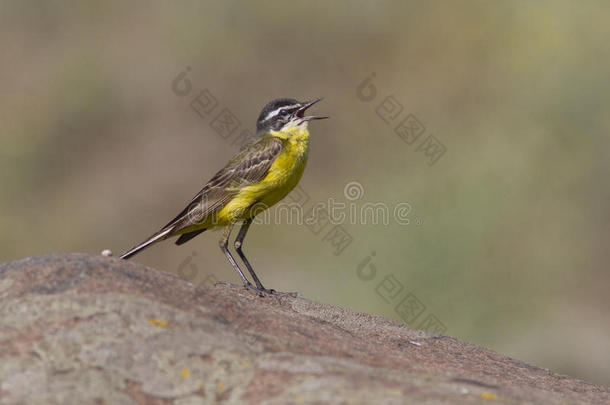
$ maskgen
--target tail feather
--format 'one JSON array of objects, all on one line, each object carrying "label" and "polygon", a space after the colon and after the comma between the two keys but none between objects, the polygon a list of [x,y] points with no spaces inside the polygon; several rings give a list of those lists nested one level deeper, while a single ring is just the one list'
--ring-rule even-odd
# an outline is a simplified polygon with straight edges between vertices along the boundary
[{"label": "tail feather", "polygon": [[131,249],[119,257],[122,259],[128,259],[148,247],[160,241],[165,239],[171,232],[173,228],[169,228],[160,231],[153,235],[145,241]]},{"label": "tail feather", "polygon": [[207,229],[202,229],[200,230],[194,231],[187,233],[183,234],[176,240],[175,244],[177,245],[181,245],[185,243],[191,239],[195,237],[206,230]]}]

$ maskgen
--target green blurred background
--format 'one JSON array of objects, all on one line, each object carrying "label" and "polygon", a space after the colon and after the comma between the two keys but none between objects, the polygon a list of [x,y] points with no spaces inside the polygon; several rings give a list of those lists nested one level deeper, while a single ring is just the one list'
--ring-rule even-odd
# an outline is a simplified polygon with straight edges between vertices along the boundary
[{"label": "green blurred background", "polygon": [[[311,203],[331,199],[345,203],[344,186],[357,181],[364,194],[354,202],[411,203],[410,225],[343,224],[352,241],[339,256],[323,231],[315,235],[308,227],[283,223],[253,226],[245,248],[266,286],[286,291],[297,290],[308,298],[401,320],[396,307],[404,297],[416,298],[423,311],[409,326],[416,327],[431,314],[446,327],[445,333],[552,370],[599,384],[610,384],[609,248],[609,149],[610,61],[608,3],[591,1],[433,2],[171,2],[0,2],[0,95],[1,261],[54,251],[98,253],[106,247],[119,254],[165,224],[238,149],[210,126],[216,114],[226,107],[242,122],[238,131],[252,129],[264,103],[276,97],[327,98],[313,110],[333,118],[313,123],[309,165],[301,184]],[[216,245],[219,234],[208,232],[180,248],[167,241],[133,259],[204,284],[207,275],[237,283],[238,279]],[[425,127],[423,139],[432,134],[447,150],[433,166],[416,144],[408,145],[394,133],[394,124],[411,112]],[[208,89],[219,102],[212,115],[202,118],[189,105],[201,89]],[[405,109],[395,123],[387,125],[375,112],[386,96],[393,96]],[[185,97],[172,92],[172,80],[188,66],[193,91]],[[367,102],[358,97],[357,86],[374,72],[375,100]],[[386,302],[377,291],[388,286],[387,275],[403,285],[403,291]],[[358,265],[378,270],[372,281],[357,276]]]}]

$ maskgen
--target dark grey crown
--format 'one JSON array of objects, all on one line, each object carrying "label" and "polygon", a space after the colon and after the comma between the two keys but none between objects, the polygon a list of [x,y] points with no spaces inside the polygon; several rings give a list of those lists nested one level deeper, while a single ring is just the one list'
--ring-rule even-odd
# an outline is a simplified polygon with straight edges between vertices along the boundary
[{"label": "dark grey crown", "polygon": [[286,98],[279,98],[281,99],[276,99],[268,103],[261,112],[257,121],[257,132],[272,130],[280,130],[285,124],[291,120],[294,115],[303,104],[294,99]]}]

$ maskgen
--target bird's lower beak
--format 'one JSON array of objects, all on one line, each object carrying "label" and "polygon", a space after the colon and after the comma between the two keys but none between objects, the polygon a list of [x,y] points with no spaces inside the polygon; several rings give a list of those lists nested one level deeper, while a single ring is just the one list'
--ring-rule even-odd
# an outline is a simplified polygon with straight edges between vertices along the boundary
[{"label": "bird's lower beak", "polygon": [[304,115],[306,110],[313,105],[322,100],[323,100],[323,98],[319,98],[314,100],[303,103],[303,105],[297,112],[297,116],[302,117],[300,118],[305,118],[307,121],[312,120],[325,119],[330,117],[326,116],[306,116]]}]

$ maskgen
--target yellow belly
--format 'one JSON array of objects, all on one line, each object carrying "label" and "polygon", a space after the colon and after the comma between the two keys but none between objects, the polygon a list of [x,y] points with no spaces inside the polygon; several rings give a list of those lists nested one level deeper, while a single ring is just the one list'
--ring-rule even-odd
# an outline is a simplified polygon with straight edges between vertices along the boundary
[{"label": "yellow belly", "polygon": [[285,197],[297,184],[301,178],[307,162],[308,154],[309,132],[305,129],[291,134],[287,137],[286,145],[270,168],[268,173],[262,181],[246,186],[218,212],[216,225],[225,225],[231,222],[249,219],[275,204]]}]

